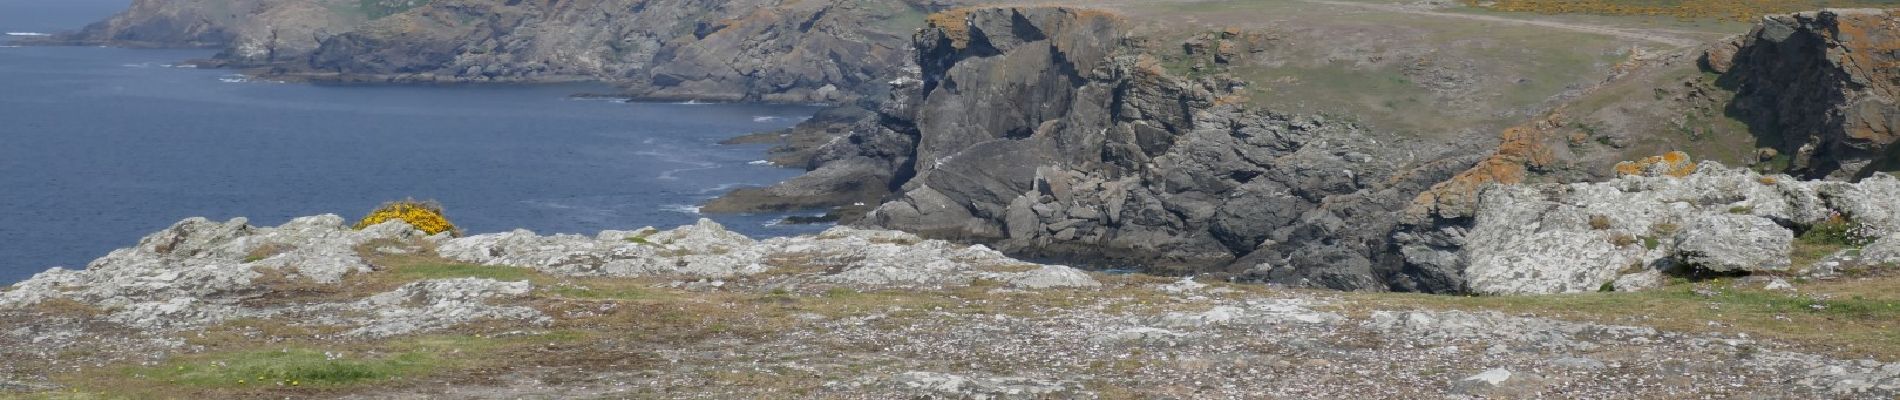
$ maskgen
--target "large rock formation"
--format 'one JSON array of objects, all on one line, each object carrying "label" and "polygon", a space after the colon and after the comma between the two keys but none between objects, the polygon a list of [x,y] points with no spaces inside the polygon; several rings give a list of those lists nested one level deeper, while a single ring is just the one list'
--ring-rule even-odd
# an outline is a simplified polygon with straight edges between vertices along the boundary
[{"label": "large rock formation", "polygon": [[1892,145],[1900,139],[1900,62],[1900,16],[1889,10],[1868,9],[1860,10],[1831,10],[1767,17],[1753,32],[1708,52],[1707,66],[1723,74],[1722,83],[1738,91],[1729,113],[1749,122],[1764,146],[1790,157],[1791,171],[1812,178],[1858,179],[1876,171],[1900,168],[1900,148]]},{"label": "large rock formation", "polygon": [[900,80],[874,122],[822,152],[820,172],[833,168],[861,172],[829,174],[850,178],[894,176],[895,197],[864,217],[863,223],[938,237],[991,243],[1011,254],[1085,261],[1094,265],[1174,272],[1226,272],[1275,282],[1346,289],[1387,289],[1380,276],[1393,213],[1420,190],[1464,165],[1420,163],[1448,150],[1441,144],[1387,136],[1317,117],[1248,111],[1229,91],[1245,84],[1222,79],[1189,80],[1179,77],[1143,51],[1144,39],[1127,34],[1128,25],[1117,16],[1091,10],[1029,7],[972,9],[938,14],[917,38],[919,70]]}]

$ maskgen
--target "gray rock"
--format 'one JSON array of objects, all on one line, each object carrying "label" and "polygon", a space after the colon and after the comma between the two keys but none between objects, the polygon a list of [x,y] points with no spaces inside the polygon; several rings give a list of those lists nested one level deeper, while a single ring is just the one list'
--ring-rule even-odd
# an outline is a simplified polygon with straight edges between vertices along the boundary
[{"label": "gray rock", "polygon": [[1859,183],[1800,181],[1784,176],[1763,176],[1744,169],[1732,169],[1707,161],[1687,177],[1627,176],[1600,183],[1521,185],[1495,185],[1480,191],[1469,232],[1446,227],[1448,234],[1400,233],[1401,253],[1412,264],[1438,266],[1462,262],[1466,291],[1493,294],[1526,294],[1595,291],[1608,282],[1618,290],[1639,290],[1661,286],[1661,271],[1685,267],[1717,271],[1767,272],[1790,270],[1794,232],[1787,227],[1823,223],[1838,214],[1869,226],[1868,233],[1879,234],[1882,217],[1896,197],[1882,197],[1893,183],[1884,177]]},{"label": "gray rock", "polygon": [[900,385],[906,388],[921,392],[934,393],[953,398],[988,400],[993,399],[1028,399],[1047,398],[1077,391],[1079,384],[1061,381],[1014,377],[993,377],[976,378],[955,374],[913,371],[901,374],[895,378]]},{"label": "gray rock", "polygon": [[996,281],[1016,288],[1033,289],[1100,286],[1085,273],[1066,266],[1032,264],[1011,258],[982,246],[964,246],[938,240],[927,240],[908,233],[838,227],[814,236],[779,238],[759,242],[727,230],[712,220],[702,220],[697,224],[667,231],[644,229],[635,232],[607,231],[592,238],[575,235],[540,236],[524,231],[443,240],[437,250],[442,256],[471,263],[528,267],[560,275],[633,277],[652,276],[687,278],[729,278],[759,274],[779,269],[814,271],[818,275],[808,277],[812,283],[825,283],[864,288],[893,287],[935,287],[968,285],[979,279]]},{"label": "gray rock", "polygon": [[1883,237],[1864,247],[1860,253],[1861,260],[1867,263],[1890,266],[1900,266],[1900,235]]},{"label": "gray rock", "polygon": [[423,281],[407,284],[393,291],[372,296],[350,305],[347,309],[372,311],[374,315],[365,321],[355,322],[359,327],[346,333],[353,336],[374,337],[385,337],[445,328],[480,320],[510,320],[545,324],[549,319],[531,307],[498,305],[493,302],[519,298],[528,294],[533,287],[527,282],[501,282],[489,279],[461,278]]},{"label": "gray rock", "polygon": [[1789,258],[1792,251],[1793,233],[1769,220],[1751,216],[1733,215],[1707,215],[1696,219],[1681,235],[1677,248],[1679,257],[1690,265],[1717,272],[1740,271],[1754,272],[1785,271],[1792,265]]},{"label": "gray rock", "polygon": [[1831,9],[1822,11],[1763,17],[1756,30],[1708,56],[1712,66],[1728,66],[1722,79],[1736,89],[1735,98],[1728,111],[1763,131],[1782,135],[1763,143],[1778,143],[1776,150],[1790,158],[1793,170],[1807,177],[1859,178],[1873,172],[1866,167],[1891,157],[1893,143],[1900,140],[1900,107],[1895,107],[1896,82],[1893,71],[1866,66],[1891,64],[1899,55],[1882,50],[1886,39],[1896,34],[1893,15],[1879,9]]},{"label": "gray rock", "polygon": [[286,279],[304,279],[318,284],[339,282],[346,274],[370,271],[372,267],[357,254],[356,247],[376,241],[435,240],[398,221],[359,230],[349,228],[338,215],[297,218],[278,227],[252,227],[242,218],[220,223],[192,217],[142,239],[136,247],[117,250],[90,263],[85,270],[50,269],[14,286],[12,290],[0,294],[0,308],[29,306],[50,299],[67,299],[115,310],[110,319],[133,326],[154,329],[180,329],[271,312],[233,306],[229,303],[255,291],[254,281],[268,272],[280,274]]}]

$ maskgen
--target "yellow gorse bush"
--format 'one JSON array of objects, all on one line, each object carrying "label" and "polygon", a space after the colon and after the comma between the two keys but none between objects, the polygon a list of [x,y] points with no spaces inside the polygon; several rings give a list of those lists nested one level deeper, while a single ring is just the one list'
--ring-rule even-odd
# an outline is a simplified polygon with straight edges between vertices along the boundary
[{"label": "yellow gorse bush", "polygon": [[358,230],[393,220],[402,220],[417,229],[433,235],[439,233],[448,232],[455,236],[460,236],[461,232],[445,215],[440,205],[431,201],[418,201],[411,199],[386,203],[362,218],[354,227]]}]

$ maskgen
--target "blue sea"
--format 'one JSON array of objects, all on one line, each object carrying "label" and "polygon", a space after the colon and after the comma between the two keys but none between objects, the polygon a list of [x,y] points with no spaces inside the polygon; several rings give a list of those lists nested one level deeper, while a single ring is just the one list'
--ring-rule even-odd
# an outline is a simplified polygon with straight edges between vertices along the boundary
[{"label": "blue sea", "polygon": [[[701,217],[694,206],[735,187],[767,185],[797,175],[795,171],[758,164],[765,146],[724,146],[716,142],[734,136],[791,126],[815,112],[811,107],[772,105],[632,103],[570,98],[570,94],[610,90],[592,86],[341,87],[251,81],[227,71],[175,67],[176,62],[212,56],[205,50],[143,50],[79,47],[0,47],[0,286],[53,266],[77,267],[186,217],[249,217],[254,224],[273,225],[298,216],[334,213],[355,219],[384,201],[411,198],[441,201],[452,219],[472,234],[525,228],[544,233],[591,233],[601,230],[689,224]],[[124,7],[126,1],[0,0],[0,32],[41,32],[75,28]],[[824,226],[774,224],[781,214],[707,216],[754,237],[809,233]]]}]

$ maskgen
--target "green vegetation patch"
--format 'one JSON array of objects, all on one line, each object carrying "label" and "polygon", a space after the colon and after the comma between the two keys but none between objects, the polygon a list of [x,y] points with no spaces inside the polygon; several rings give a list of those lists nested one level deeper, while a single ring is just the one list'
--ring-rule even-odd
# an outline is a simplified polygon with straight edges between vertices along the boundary
[{"label": "green vegetation patch", "polygon": [[433,0],[358,0],[358,10],[372,20],[379,19],[404,12],[412,9],[430,4]]},{"label": "green vegetation patch", "polygon": [[429,371],[439,365],[440,361],[433,353],[408,352],[382,357],[349,356],[343,353],[304,348],[291,348],[271,351],[254,351],[207,355],[203,357],[176,361],[155,367],[131,369],[128,373],[157,381],[175,384],[209,387],[287,386],[334,386],[386,380]]},{"label": "green vegetation patch", "polygon": [[471,278],[484,278],[507,282],[532,281],[544,277],[541,273],[532,269],[517,267],[493,266],[447,262],[424,262],[393,268],[388,272],[393,280],[409,282],[438,279]]}]

